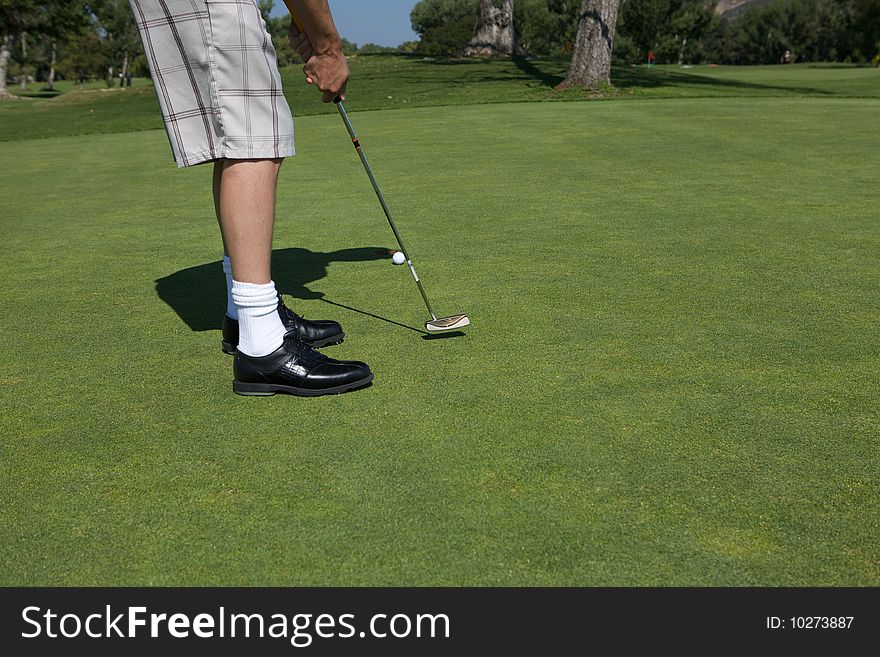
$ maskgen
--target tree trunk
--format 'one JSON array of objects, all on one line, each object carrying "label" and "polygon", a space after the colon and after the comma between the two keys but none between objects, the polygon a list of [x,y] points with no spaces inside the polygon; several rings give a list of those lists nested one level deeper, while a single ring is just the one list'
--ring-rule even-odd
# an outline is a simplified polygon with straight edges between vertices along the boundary
[{"label": "tree trunk", "polygon": [[21,75],[20,86],[22,90],[27,90],[27,36],[26,32],[22,32],[20,36],[21,40],[22,56]]},{"label": "tree trunk", "polygon": [[120,87],[124,87],[126,85],[126,81],[129,76],[129,64],[128,51],[125,51],[124,58],[121,70]]},{"label": "tree trunk", "polygon": [[514,13],[513,0],[480,0],[479,11],[473,37],[466,47],[464,52],[465,56],[495,56],[502,55],[523,54],[516,41],[514,25]]},{"label": "tree trunk", "polygon": [[577,34],[570,66],[566,79],[559,85],[560,90],[577,86],[592,88],[602,84],[610,84],[611,55],[620,0],[582,0]]},{"label": "tree trunk", "polygon": [[46,86],[49,91],[54,90],[55,71],[55,67],[57,59],[57,53],[56,42],[53,40],[51,44],[51,53],[50,68],[47,79],[47,84]]},{"label": "tree trunk", "polygon": [[6,98],[11,96],[7,87],[7,78],[8,64],[11,54],[13,39],[13,35],[7,33],[0,44],[0,98]]}]

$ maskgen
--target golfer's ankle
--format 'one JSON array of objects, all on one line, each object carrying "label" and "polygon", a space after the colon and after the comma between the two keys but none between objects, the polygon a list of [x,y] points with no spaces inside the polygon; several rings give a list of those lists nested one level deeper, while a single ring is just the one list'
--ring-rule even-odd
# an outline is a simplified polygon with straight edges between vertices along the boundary
[{"label": "golfer's ankle", "polygon": [[232,280],[232,295],[237,311],[240,331],[238,349],[246,355],[257,357],[268,355],[281,346],[286,330],[278,314],[278,295],[274,282],[263,284],[254,284]]}]

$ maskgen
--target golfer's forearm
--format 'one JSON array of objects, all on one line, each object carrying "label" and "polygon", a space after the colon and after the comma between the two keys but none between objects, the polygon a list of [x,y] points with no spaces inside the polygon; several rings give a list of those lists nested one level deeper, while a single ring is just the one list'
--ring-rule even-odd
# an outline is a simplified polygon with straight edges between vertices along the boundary
[{"label": "golfer's forearm", "polygon": [[284,0],[292,16],[296,16],[303,30],[308,37],[313,49],[316,54],[326,54],[341,51],[341,40],[333,20],[329,5],[327,0]]}]

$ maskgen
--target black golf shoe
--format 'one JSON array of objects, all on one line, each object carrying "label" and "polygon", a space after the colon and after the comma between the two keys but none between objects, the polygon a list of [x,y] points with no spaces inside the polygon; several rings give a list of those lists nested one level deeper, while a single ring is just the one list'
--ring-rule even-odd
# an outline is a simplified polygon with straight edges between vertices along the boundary
[{"label": "black golf shoe", "polygon": [[[310,346],[317,348],[341,343],[344,338],[344,333],[339,323],[328,320],[307,320],[286,307],[279,294],[278,312],[283,324],[288,332],[294,332],[298,338]],[[224,314],[221,345],[224,352],[228,354],[235,354],[239,339],[239,322]]]},{"label": "black golf shoe", "polygon": [[315,396],[340,393],[365,386],[371,382],[374,376],[367,364],[359,361],[340,361],[327,357],[303,342],[292,331],[286,335],[282,346],[268,356],[252,357],[236,351],[233,367],[234,375],[233,390],[240,395],[269,396],[280,393],[302,396]]}]

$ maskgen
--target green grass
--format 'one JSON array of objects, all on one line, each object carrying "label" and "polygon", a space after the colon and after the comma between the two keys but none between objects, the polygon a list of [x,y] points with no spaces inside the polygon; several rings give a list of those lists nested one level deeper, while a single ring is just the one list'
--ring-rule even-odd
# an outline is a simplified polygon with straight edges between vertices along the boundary
[{"label": "green grass", "polygon": [[[688,69],[671,66],[615,68],[612,75],[615,89],[600,93],[577,90],[558,92],[554,88],[564,77],[568,61],[560,59],[501,61],[438,59],[399,55],[374,55],[351,58],[352,79],[348,93],[348,107],[354,111],[504,102],[573,101],[592,99],[758,96],[835,96],[880,97],[880,68],[813,65],[750,67],[695,67]],[[72,91],[52,99],[0,102],[0,141],[156,129],[163,127],[154,90],[140,81],[131,90],[108,89],[101,82],[84,91]],[[296,117],[333,112],[333,107],[320,103],[320,96],[305,83],[299,66],[282,69],[285,92]]]},{"label": "green grass", "polygon": [[[795,97],[681,98],[592,103],[507,103],[354,113],[353,119],[437,308],[444,313],[468,311],[474,323],[461,337],[424,341],[416,330],[426,315],[406,271],[374,256],[393,241],[338,117],[317,115],[298,120],[298,156],[284,164],[280,185],[274,275],[291,305],[309,317],[335,317],[349,336],[330,355],[370,361],[377,378],[369,389],[328,399],[240,398],[230,392],[231,362],[218,348],[224,293],[206,167],[176,171],[162,130],[13,141],[0,148],[5,336],[0,352],[0,487],[0,584],[880,585],[880,472],[880,357],[877,157],[880,135],[865,122],[880,109],[877,98]],[[797,75],[776,87],[808,84]]]}]

